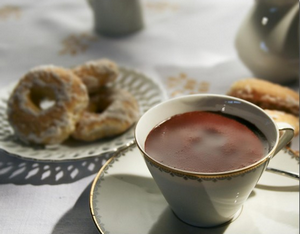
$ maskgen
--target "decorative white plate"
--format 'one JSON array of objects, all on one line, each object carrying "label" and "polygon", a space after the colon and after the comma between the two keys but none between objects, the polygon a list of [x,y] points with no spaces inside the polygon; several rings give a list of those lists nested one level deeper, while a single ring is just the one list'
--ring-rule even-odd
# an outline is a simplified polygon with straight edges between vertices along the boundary
[{"label": "decorative white plate", "polygon": [[[123,134],[119,136],[106,140],[101,140],[89,143],[72,140],[68,140],[60,145],[34,147],[24,144],[17,139],[14,135],[12,129],[8,123],[6,114],[7,102],[9,95],[13,88],[7,88],[0,91],[0,149],[1,149],[12,155],[26,159],[44,161],[63,161],[76,160],[89,157],[98,156],[104,153],[114,152],[126,147],[134,143],[134,127],[133,127]],[[127,68],[120,68],[120,75],[114,85],[128,91],[135,97],[139,104],[140,108],[140,113],[142,114],[151,107],[164,99],[164,96],[158,84],[143,74]]]},{"label": "decorative white plate", "polygon": [[[106,234],[178,234],[187,233],[192,234],[239,233],[248,234],[259,233],[278,234],[285,233],[294,234],[299,233],[299,180],[289,178],[267,172],[264,173],[256,187],[244,205],[241,214],[234,220],[230,223],[213,228],[199,228],[187,225],[178,219],[172,212],[148,171],[143,158],[135,145],[134,145],[118,153],[107,162],[98,173],[92,185],[90,197],[90,207],[92,216],[96,225],[101,233]],[[299,173],[299,161],[284,151],[280,151],[271,161],[270,166]]]}]

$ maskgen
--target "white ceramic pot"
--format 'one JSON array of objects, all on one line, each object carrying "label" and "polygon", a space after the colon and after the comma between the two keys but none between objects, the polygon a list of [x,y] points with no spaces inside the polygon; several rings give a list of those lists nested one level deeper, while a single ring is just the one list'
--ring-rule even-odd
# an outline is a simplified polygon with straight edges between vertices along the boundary
[{"label": "white ceramic pot", "polygon": [[253,73],[256,78],[264,79],[273,82],[282,84],[294,81],[299,78],[299,2],[295,0],[254,0],[254,5],[242,23],[236,36],[235,45],[239,56],[242,61]]},{"label": "white ceramic pot", "polygon": [[94,20],[94,25],[96,32],[106,36],[114,37],[118,37],[126,35],[137,31],[143,28],[143,17],[142,8],[139,0],[88,0],[93,12]]}]

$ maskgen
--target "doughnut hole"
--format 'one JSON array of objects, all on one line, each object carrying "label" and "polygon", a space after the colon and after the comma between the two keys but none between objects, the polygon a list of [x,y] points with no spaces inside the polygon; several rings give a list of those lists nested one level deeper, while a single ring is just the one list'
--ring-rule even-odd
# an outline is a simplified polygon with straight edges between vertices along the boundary
[{"label": "doughnut hole", "polygon": [[94,95],[90,95],[90,101],[87,110],[88,111],[92,113],[100,114],[104,112],[112,103],[113,101],[110,95],[106,89],[104,89],[103,88],[102,93]]},{"label": "doughnut hole", "polygon": [[33,109],[38,112],[43,111],[49,109],[55,105],[56,103],[56,99],[55,95],[54,90],[48,87],[32,87],[30,90],[29,96],[30,104],[31,104]]}]

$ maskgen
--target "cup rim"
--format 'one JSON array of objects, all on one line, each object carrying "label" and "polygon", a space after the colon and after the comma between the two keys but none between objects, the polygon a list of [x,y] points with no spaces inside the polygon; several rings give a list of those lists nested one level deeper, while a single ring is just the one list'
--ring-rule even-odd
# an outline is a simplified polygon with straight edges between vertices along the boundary
[{"label": "cup rim", "polygon": [[[277,125],[273,119],[260,107],[250,102],[243,99],[238,98],[227,95],[217,94],[190,94],[186,95],[177,97],[166,100],[157,104],[145,112],[140,118],[135,127],[134,136],[137,146],[142,153],[145,160],[165,171],[175,174],[200,178],[207,178],[226,177],[230,176],[231,177],[236,175],[243,174],[259,167],[267,161],[273,156],[279,141],[279,130]],[[156,160],[149,155],[140,144],[139,140],[137,138],[137,128],[140,120],[152,110],[158,108],[162,105],[182,99],[194,98],[192,97],[210,97],[229,98],[249,105],[263,113],[266,118],[272,123],[276,130],[277,134],[276,139],[274,145],[270,151],[264,156],[259,160],[247,166],[240,168],[232,170],[219,172],[202,172],[190,171],[172,167],[162,163]]]}]

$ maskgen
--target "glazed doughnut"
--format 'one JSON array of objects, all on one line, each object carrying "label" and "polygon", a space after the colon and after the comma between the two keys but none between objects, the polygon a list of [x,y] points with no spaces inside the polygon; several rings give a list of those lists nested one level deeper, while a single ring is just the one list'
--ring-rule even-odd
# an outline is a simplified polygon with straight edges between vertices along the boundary
[{"label": "glazed doughnut", "polygon": [[70,133],[74,131],[76,123],[88,104],[88,96],[86,88],[81,80],[69,70],[60,67],[52,66],[41,66],[34,68],[24,75],[15,88],[9,98],[7,112],[8,116],[8,120],[12,127],[17,137],[25,143],[46,144],[56,144],[60,143],[69,137]]},{"label": "glazed doughnut", "polygon": [[227,94],[233,96],[249,101],[259,106],[264,109],[279,110],[299,116],[299,94],[292,90],[286,87],[281,86],[277,84],[272,83],[268,81],[252,78],[241,80],[233,83],[230,89]]},{"label": "glazed doughnut", "polygon": [[139,107],[137,102],[133,96],[129,93],[124,90],[120,89],[103,87],[98,93],[90,96],[90,100],[89,105],[87,109],[83,114],[79,121],[75,130],[72,135],[75,139],[86,141],[93,141],[99,139],[115,136],[124,132],[131,126],[136,122],[139,116]]},{"label": "glazed doughnut", "polygon": [[299,117],[297,117],[291,114],[286,113],[282,111],[272,110],[267,110],[266,108],[265,112],[276,122],[284,122],[290,124],[294,129],[294,134],[296,137],[299,133]]},{"label": "glazed doughnut", "polygon": [[72,70],[76,75],[80,77],[86,86],[89,93],[94,93],[98,91],[98,89],[105,85],[114,81],[115,81],[118,76],[119,72],[117,65],[113,62],[107,59],[99,59],[101,60],[90,61],[78,66],[74,67]]}]

